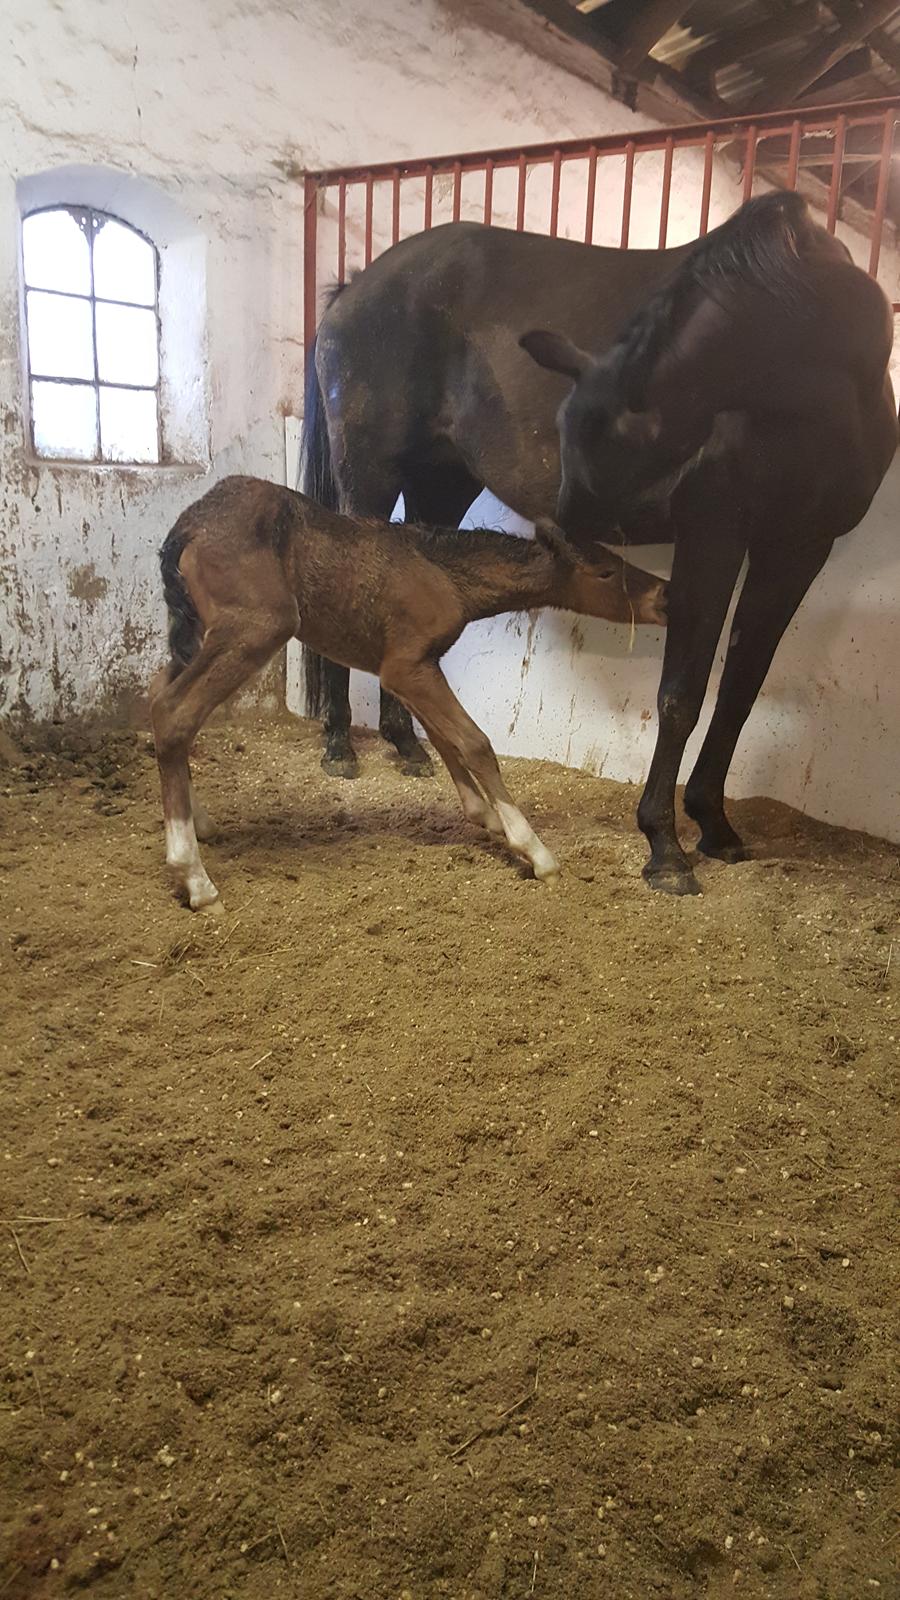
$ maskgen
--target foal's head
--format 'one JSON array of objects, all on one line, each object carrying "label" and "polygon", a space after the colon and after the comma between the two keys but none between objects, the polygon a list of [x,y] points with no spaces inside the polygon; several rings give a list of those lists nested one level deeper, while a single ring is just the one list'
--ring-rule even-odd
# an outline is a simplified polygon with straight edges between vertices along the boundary
[{"label": "foal's head", "polygon": [[666,581],[634,565],[600,545],[594,546],[589,559],[570,544],[558,526],[547,519],[539,519],[535,527],[535,538],[552,556],[557,569],[556,598],[558,604],[575,612],[611,621],[664,627],[667,621],[668,585]]}]

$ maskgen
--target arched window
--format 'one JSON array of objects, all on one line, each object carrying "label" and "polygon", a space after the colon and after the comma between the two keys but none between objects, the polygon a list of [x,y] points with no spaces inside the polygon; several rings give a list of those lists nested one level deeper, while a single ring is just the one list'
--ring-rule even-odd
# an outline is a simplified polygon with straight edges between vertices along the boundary
[{"label": "arched window", "polygon": [[161,460],[160,397],[159,259],[154,244],[141,232],[114,216],[90,207],[67,204],[30,212],[23,218],[22,231],[31,433],[34,453],[41,458],[114,463],[157,463]]}]

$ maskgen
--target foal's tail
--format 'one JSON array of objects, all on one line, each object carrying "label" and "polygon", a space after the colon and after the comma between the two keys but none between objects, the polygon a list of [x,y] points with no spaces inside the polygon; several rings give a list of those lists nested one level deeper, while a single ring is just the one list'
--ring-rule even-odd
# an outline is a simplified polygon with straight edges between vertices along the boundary
[{"label": "foal's tail", "polygon": [[[333,472],[331,449],[322,395],[315,364],[316,339],[306,353],[306,378],[298,489],[327,509],[338,510],[338,494]],[[303,643],[302,650],[305,685],[305,708],[308,717],[317,718],[321,715],[323,686],[323,659]],[[341,292],[342,284],[332,290],[328,301],[329,307]]]},{"label": "foal's tail", "polygon": [[201,621],[184,581],[179,565],[186,541],[186,534],[180,517],[166,538],[160,552],[160,565],[164,596],[168,611],[168,639],[170,652],[169,681],[179,675],[194,657],[199,646],[201,631]]}]

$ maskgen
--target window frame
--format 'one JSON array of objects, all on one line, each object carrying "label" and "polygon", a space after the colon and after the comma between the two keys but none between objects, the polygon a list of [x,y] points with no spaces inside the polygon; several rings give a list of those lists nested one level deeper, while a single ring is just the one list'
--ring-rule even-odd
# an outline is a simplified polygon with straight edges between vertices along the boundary
[{"label": "window frame", "polygon": [[[162,334],[159,304],[161,268],[160,251],[154,240],[142,229],[115,213],[95,205],[61,200],[28,209],[21,217],[21,274],[24,329],[24,363],[27,388],[28,442],[33,459],[41,464],[107,468],[152,469],[165,465],[162,410]],[[93,369],[93,377],[86,379],[55,376],[32,371],[28,314],[28,292],[50,294],[62,299],[86,301],[90,304]],[[29,284],[25,270],[24,236],[25,225],[34,216],[68,211],[83,228],[82,218],[89,218],[89,249],[90,291],[88,295]],[[103,382],[99,375],[96,310],[98,302],[103,305],[113,305],[153,312],[156,332],[157,377],[154,385]],[[35,382],[91,389],[94,395],[96,423],[97,453],[92,456],[69,456],[40,453],[35,442],[33,390]],[[140,238],[153,252],[153,306],[96,295],[94,272],[95,217],[114,222]],[[102,389],[118,389],[154,395],[156,416],[156,460],[113,459],[104,456],[100,415],[100,397]]]}]

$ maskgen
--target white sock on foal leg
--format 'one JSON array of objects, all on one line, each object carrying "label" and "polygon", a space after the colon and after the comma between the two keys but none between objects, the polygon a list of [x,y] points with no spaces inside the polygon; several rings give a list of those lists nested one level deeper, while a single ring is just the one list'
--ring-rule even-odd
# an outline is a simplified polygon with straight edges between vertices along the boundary
[{"label": "white sock on foal leg", "polygon": [[552,882],[558,879],[560,870],[558,862],[534,832],[524,816],[512,802],[497,799],[496,807],[511,849],[531,863],[536,878],[546,882]]},{"label": "white sock on foal leg", "polygon": [[193,819],[169,819],[165,823],[167,864],[179,885],[186,893],[192,910],[218,911],[222,909],[217,889],[208,876],[202,863],[197,842]]},{"label": "white sock on foal leg", "polygon": [[203,801],[198,798],[192,781],[190,787],[190,797],[195,833],[198,840],[204,841],[210,839],[215,831],[215,826]]}]

